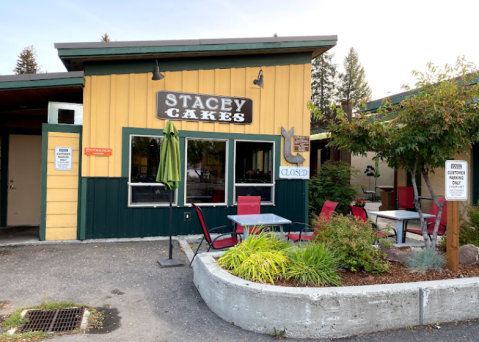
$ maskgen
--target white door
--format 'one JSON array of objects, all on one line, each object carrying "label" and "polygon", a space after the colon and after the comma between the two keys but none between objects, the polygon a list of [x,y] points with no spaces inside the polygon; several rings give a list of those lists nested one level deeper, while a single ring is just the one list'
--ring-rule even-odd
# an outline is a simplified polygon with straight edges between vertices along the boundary
[{"label": "white door", "polygon": [[9,142],[8,169],[8,190],[7,213],[7,226],[32,225],[40,225],[41,189],[41,167],[42,137],[38,135],[10,135]]}]

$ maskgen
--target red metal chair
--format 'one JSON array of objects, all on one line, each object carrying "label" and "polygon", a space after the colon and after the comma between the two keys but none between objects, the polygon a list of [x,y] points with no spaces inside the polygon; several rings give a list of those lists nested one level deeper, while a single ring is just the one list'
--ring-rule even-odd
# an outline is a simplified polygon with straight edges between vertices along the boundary
[{"label": "red metal chair", "polygon": [[408,210],[409,209],[416,210],[414,204],[414,200],[413,187],[409,186],[411,187],[398,187],[397,189],[398,193],[397,204],[397,209],[404,209]]},{"label": "red metal chair", "polygon": [[[439,202],[444,204],[440,222],[438,229],[437,235],[442,236],[446,233],[447,223],[447,202],[445,198],[438,198]],[[436,217],[432,217],[427,220],[427,232],[430,239],[432,234],[433,236],[434,228],[437,219]],[[422,231],[417,229],[405,229],[403,236],[403,244],[405,241],[407,232],[423,236],[422,235]],[[437,216],[438,212],[438,206],[433,202],[431,207],[430,214]]]},{"label": "red metal chair", "polygon": [[[260,208],[261,196],[238,196],[238,200],[237,215],[249,215],[260,214]],[[244,234],[244,227],[238,224],[236,227],[236,234]],[[254,233],[258,234],[262,231],[252,226],[249,231],[250,235]]]},{"label": "red metal chair", "polygon": [[[364,207],[350,206],[350,208],[351,212],[354,217],[358,218],[358,220],[365,222],[369,222],[368,216],[366,211]],[[391,228],[394,232],[395,233],[388,233],[383,230],[377,230],[378,238],[390,237],[398,235],[395,229]],[[373,223],[372,223],[374,228],[377,229],[377,225]]]},{"label": "red metal chair", "polygon": [[[193,208],[194,207],[198,217],[204,236],[201,241],[190,263],[190,267],[193,262],[203,241],[206,240],[209,245],[207,252],[212,248],[215,249],[221,249],[235,246],[238,242],[237,238],[233,237],[225,238],[220,240],[219,238],[226,235],[231,235],[234,231],[230,225],[226,225],[217,227],[210,229],[208,228],[201,210],[198,206],[192,203]],[[222,228],[230,228],[231,232],[219,235],[213,240],[210,235],[210,232],[217,230]]]},{"label": "red metal chair", "polygon": [[[313,228],[307,224],[298,222],[295,222],[290,225],[288,233],[286,237],[294,242],[301,241],[312,241],[320,228],[319,225],[315,227],[312,235],[303,235],[303,232],[311,231]],[[336,209],[339,203],[326,200],[321,210],[320,215],[324,217],[329,220],[332,214]],[[291,227],[294,225],[302,225],[307,227],[300,230],[299,234],[291,233]]]}]

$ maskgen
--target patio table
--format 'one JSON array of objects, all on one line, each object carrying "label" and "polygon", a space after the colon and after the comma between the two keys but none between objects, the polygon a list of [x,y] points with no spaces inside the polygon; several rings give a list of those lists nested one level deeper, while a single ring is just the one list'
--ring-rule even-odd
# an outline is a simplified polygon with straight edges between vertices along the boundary
[{"label": "patio table", "polygon": [[[404,229],[404,221],[415,220],[419,220],[419,213],[410,211],[400,210],[391,210],[387,211],[367,211],[368,215],[375,215],[379,217],[390,219],[396,221],[397,241],[397,244],[402,244],[402,237]],[[423,215],[425,219],[435,217],[435,215],[427,214],[424,213]]]},{"label": "patio table", "polygon": [[254,214],[250,215],[228,215],[227,218],[231,220],[234,230],[235,223],[244,226],[244,231],[243,235],[245,240],[247,239],[249,231],[248,227],[261,226],[279,226],[281,232],[284,232],[283,225],[292,223],[291,221],[277,215],[273,214]]}]

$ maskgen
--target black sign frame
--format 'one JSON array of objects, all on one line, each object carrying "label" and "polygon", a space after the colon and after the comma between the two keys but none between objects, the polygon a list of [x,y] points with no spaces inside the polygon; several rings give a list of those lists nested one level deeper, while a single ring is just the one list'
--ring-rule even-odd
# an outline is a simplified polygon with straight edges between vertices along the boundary
[{"label": "black sign frame", "polygon": [[156,118],[163,120],[170,120],[196,122],[202,122],[247,125],[252,124],[253,120],[253,100],[249,98],[213,95],[170,91],[157,91],[157,107]]}]

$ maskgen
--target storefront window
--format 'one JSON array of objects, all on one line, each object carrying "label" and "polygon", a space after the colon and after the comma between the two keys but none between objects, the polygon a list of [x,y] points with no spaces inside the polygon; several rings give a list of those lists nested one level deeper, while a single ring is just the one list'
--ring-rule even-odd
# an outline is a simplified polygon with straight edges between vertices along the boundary
[{"label": "storefront window", "polygon": [[186,168],[186,203],[221,204],[226,204],[226,150],[227,142],[220,140],[187,139]]},{"label": "storefront window", "polygon": [[[169,204],[169,191],[165,190],[164,185],[160,183],[156,182],[156,178],[160,160],[160,148],[163,138],[152,136],[131,136],[130,171],[130,187],[129,202],[131,206],[145,206],[164,205]],[[175,202],[176,192],[173,193],[173,202]]]},{"label": "storefront window", "polygon": [[274,203],[274,142],[252,142],[236,141],[235,144],[235,204],[238,196],[261,196],[261,203]]}]

